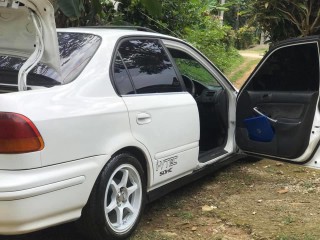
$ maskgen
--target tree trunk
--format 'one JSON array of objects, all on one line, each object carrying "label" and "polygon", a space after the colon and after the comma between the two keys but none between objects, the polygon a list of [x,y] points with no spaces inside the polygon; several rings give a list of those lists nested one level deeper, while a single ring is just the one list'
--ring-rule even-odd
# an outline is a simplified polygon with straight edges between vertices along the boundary
[{"label": "tree trunk", "polygon": [[239,16],[240,12],[240,4],[237,4],[236,9],[236,19],[235,30],[238,31],[239,30],[240,22]]},{"label": "tree trunk", "polygon": [[263,31],[261,32],[260,41],[260,45],[263,45],[265,42],[265,32]]},{"label": "tree trunk", "polygon": [[[224,10],[220,11],[220,18],[221,24],[223,27],[224,19],[224,11],[222,11]],[[223,5],[225,4],[226,0],[220,0],[220,4]]]}]

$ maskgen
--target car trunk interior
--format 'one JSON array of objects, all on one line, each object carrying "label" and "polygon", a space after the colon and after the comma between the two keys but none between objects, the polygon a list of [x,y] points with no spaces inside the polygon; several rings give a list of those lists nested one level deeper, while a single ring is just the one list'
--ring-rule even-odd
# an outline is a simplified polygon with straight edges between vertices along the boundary
[{"label": "car trunk interior", "polygon": [[[13,92],[17,92],[18,90],[18,71],[10,70],[5,70],[1,69],[0,72],[0,94]],[[62,84],[61,83],[50,78],[45,76],[32,73],[31,72],[28,76],[27,80],[28,86],[27,90],[32,90],[33,88],[46,87],[50,87],[58,85]]]}]

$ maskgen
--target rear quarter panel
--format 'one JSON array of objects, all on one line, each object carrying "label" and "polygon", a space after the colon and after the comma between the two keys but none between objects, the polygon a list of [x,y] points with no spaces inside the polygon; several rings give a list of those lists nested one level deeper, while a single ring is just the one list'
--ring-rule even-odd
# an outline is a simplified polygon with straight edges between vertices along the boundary
[{"label": "rear quarter panel", "polygon": [[[116,151],[123,147],[139,145],[132,136],[130,128],[127,110],[123,101],[115,92],[109,78],[109,66],[111,57],[111,53],[116,40],[103,40],[101,45],[93,58],[81,74],[76,80],[69,84],[48,89],[44,89],[29,91],[4,94],[0,96],[0,111],[11,112],[16,112],[24,115],[31,119],[35,124],[44,140],[45,148],[39,153],[34,153],[30,158],[25,153],[20,156],[23,159],[28,158],[29,164],[21,164],[22,162],[14,161],[10,164],[4,165],[0,162],[0,169],[26,169],[57,164],[98,155],[106,154],[111,155]],[[18,156],[0,155],[0,160],[20,157]]]}]

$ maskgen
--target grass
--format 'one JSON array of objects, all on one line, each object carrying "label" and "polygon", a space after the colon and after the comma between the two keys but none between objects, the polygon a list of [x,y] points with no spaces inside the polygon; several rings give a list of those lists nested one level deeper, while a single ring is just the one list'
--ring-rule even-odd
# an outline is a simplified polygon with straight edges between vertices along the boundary
[{"label": "grass", "polygon": [[182,212],[180,212],[176,215],[178,215],[178,217],[184,220],[190,220],[194,218],[194,216],[192,212],[184,211]]},{"label": "grass", "polygon": [[160,200],[158,201],[159,205],[159,208],[162,209],[167,209],[169,208],[174,209],[178,209],[180,205],[178,199],[175,199],[169,196],[166,196],[162,198],[160,202]]},{"label": "grass", "polygon": [[137,232],[132,236],[128,239],[135,240],[139,240],[143,239],[148,240],[169,240],[174,238],[169,236],[165,236],[165,234],[160,233],[162,232],[152,231],[147,232],[143,231],[145,232]]},{"label": "grass", "polygon": [[294,218],[290,215],[289,215],[285,217],[283,221],[284,224],[287,225],[288,225],[295,222]]},{"label": "grass", "polygon": [[289,209],[285,206],[281,205],[279,206],[275,206],[274,209],[276,212],[284,212],[288,210]]},{"label": "grass", "polygon": [[314,186],[314,184],[312,182],[308,181],[307,181],[303,183],[303,186],[307,189],[313,188]]},{"label": "grass", "polygon": [[276,240],[317,240],[318,238],[312,235],[308,234],[305,235],[301,237],[297,237],[299,236],[288,234],[290,235],[284,234],[281,235],[276,238]]},{"label": "grass", "polygon": [[212,240],[223,240],[224,239],[223,236],[214,236]]},{"label": "grass", "polygon": [[240,52],[253,53],[257,53],[262,56],[263,55],[268,51],[269,47],[268,45],[259,45],[252,48],[248,48],[250,49],[240,51]]},{"label": "grass", "polygon": [[[225,72],[227,76],[231,82],[235,82],[240,79],[241,79],[246,75],[247,75],[250,70],[259,63],[260,59],[256,57],[249,57],[243,56],[238,64],[234,65]],[[263,56],[266,52],[268,50],[268,46],[266,45],[259,45],[257,46],[246,50],[242,50],[238,52],[241,53],[246,53],[253,54],[257,56]]]},{"label": "grass", "polygon": [[238,69],[234,74],[233,73],[229,80],[232,82],[234,82],[241,78],[242,76],[256,65],[260,62],[260,59],[249,59],[251,60],[247,61],[243,67]]},{"label": "grass", "polygon": [[229,73],[236,71],[239,67],[241,65],[245,62],[245,58],[244,57],[240,55],[240,57],[238,58],[233,59],[231,63],[230,62],[230,67],[225,71],[222,72],[224,73],[227,77]]}]

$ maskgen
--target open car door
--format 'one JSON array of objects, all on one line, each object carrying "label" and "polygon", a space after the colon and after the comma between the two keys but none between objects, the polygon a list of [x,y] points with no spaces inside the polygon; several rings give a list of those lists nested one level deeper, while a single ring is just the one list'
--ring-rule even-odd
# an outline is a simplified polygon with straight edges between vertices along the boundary
[{"label": "open car door", "polygon": [[290,40],[277,45],[266,55],[240,91],[238,96],[236,116],[236,140],[237,144],[241,150],[247,153],[277,159],[287,160],[293,162],[304,163],[310,160],[318,145],[320,137],[319,90],[319,37],[312,37],[300,39]]}]

